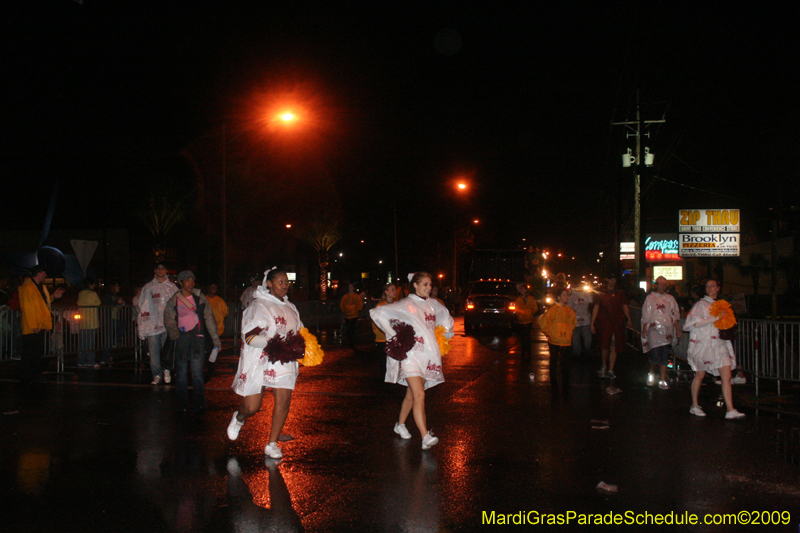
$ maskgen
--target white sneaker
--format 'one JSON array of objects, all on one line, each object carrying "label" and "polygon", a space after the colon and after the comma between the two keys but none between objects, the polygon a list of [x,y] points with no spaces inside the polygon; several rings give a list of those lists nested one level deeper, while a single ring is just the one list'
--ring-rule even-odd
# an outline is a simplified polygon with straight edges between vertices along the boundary
[{"label": "white sneaker", "polygon": [[659,381],[658,387],[663,390],[668,390],[670,387],[667,381],[663,381]]},{"label": "white sneaker", "polygon": [[231,441],[235,441],[238,437],[240,430],[243,425],[243,421],[241,422],[237,420],[238,411],[234,412],[234,413],[227,429],[227,433],[228,437]]},{"label": "white sneaker", "polygon": [[427,434],[423,437],[422,442],[422,449],[427,450],[438,443],[439,439],[433,435],[432,431],[429,430]]},{"label": "white sneaker", "polygon": [[394,432],[399,435],[403,439],[411,439],[411,435],[404,424],[396,423],[394,427]]},{"label": "white sneaker", "polygon": [[265,448],[265,454],[274,459],[281,459],[283,456],[282,452],[278,446],[276,441],[275,443],[268,443]]},{"label": "white sneaker", "polygon": [[164,383],[167,384],[171,383],[171,374],[169,370],[164,370]]},{"label": "white sneaker", "polygon": [[156,385],[160,384],[162,378],[160,377],[162,376],[154,376],[153,381],[152,379],[151,385]]},{"label": "white sneaker", "polygon": [[731,420],[736,419],[740,419],[745,417],[745,414],[741,413],[737,410],[735,409],[731,409],[733,410],[727,412],[725,416],[726,419]]},{"label": "white sneaker", "polygon": [[603,365],[597,373],[598,377],[603,378],[607,377],[606,376],[606,373],[607,367]]},{"label": "white sneaker", "polygon": [[690,414],[691,414],[698,417],[705,417],[706,415],[703,410],[700,406],[694,406],[690,408]]},{"label": "white sneaker", "polygon": [[227,465],[227,469],[228,473],[232,476],[241,476],[241,470],[237,460],[234,456],[228,459]]},{"label": "white sneaker", "polygon": [[655,385],[655,375],[652,373],[648,373],[647,380],[647,384],[648,386],[652,386]]},{"label": "white sneaker", "polygon": [[737,376],[735,377],[734,377],[730,380],[731,384],[736,385],[742,385],[747,383],[747,379],[743,376]]}]

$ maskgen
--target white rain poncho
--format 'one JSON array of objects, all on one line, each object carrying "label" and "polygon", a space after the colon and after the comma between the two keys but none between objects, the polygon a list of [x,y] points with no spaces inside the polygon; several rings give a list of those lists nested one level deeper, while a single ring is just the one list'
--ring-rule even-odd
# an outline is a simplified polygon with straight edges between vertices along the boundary
[{"label": "white rain poncho", "polygon": [[593,303],[593,298],[591,294],[582,290],[573,290],[568,301],[567,305],[575,311],[577,327],[587,326],[591,324],[591,315],[592,315],[590,307]]},{"label": "white rain poncho", "polygon": [[643,331],[647,326],[647,336],[642,335],[642,352],[647,353],[650,349],[668,345],[673,346],[677,345],[677,338],[675,324],[680,318],[680,310],[673,296],[669,294],[660,294],[654,291],[648,295],[642,308],[641,326]]},{"label": "white rain poncho", "polygon": [[257,288],[251,286],[246,288],[240,297],[240,300],[243,310],[247,308],[252,302],[255,296],[255,291],[256,293]]},{"label": "white rain poncho", "polygon": [[415,294],[391,304],[385,305],[370,310],[370,316],[375,323],[386,335],[387,341],[394,337],[395,332],[391,325],[392,319],[411,325],[414,330],[415,344],[407,353],[407,358],[400,362],[388,356],[385,382],[396,383],[407,386],[406,377],[420,376],[425,380],[425,390],[444,382],[441,356],[434,329],[441,324],[445,329],[445,337],[449,339],[453,336],[453,319],[445,307],[433,298],[424,299]]},{"label": "white rain poncho", "polygon": [[254,334],[269,340],[276,336],[286,337],[287,334],[293,332],[297,333],[303,326],[296,308],[292,303],[280,300],[271,294],[263,286],[259,286],[254,293],[254,299],[243,313],[242,326],[242,343],[238,368],[232,386],[233,390],[242,397],[262,393],[262,387],[288,389],[294,389],[300,365],[297,361],[286,363],[269,361],[263,347],[252,346],[246,342],[246,337]]},{"label": "white rain poncho", "polygon": [[179,290],[177,286],[168,280],[160,282],[155,278],[142,288],[141,294],[138,302],[139,312],[137,316],[138,336],[143,340],[148,337],[164,333],[166,330],[163,324],[163,316],[164,310],[169,299]]},{"label": "white rain poncho", "polygon": [[719,339],[719,330],[713,325],[717,318],[710,315],[709,308],[715,301],[706,295],[704,298],[695,303],[686,319],[683,330],[690,332],[690,339],[688,351],[688,362],[694,371],[706,371],[718,377],[720,367],[730,365],[732,371],[736,366],[736,360],[731,341]]}]

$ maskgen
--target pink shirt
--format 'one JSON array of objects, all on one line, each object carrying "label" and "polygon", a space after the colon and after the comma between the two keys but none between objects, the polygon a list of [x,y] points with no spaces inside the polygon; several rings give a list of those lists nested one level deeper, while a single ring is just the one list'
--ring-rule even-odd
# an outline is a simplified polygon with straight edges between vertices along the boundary
[{"label": "pink shirt", "polygon": [[198,325],[199,321],[196,310],[196,303],[193,296],[190,296],[186,299],[195,306],[195,308],[191,308],[185,305],[181,298],[177,299],[178,328],[180,331],[187,332],[193,330]]}]

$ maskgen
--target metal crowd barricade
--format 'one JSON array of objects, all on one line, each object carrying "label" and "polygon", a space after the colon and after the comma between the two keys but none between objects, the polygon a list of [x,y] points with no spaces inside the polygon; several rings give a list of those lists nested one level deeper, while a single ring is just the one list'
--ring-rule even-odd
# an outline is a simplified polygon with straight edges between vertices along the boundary
[{"label": "metal crowd barricade", "polygon": [[109,356],[114,351],[133,350],[135,361],[140,362],[142,358],[142,349],[138,337],[135,319],[136,307],[124,305],[85,307],[74,306],[57,309],[53,313],[53,329],[46,336],[50,352],[58,358],[57,371],[63,373],[64,363],[64,356],[77,354],[81,352],[108,352]]},{"label": "metal crowd barricade", "polygon": [[19,359],[21,348],[21,334],[20,313],[7,306],[2,306],[0,309],[0,362],[15,359]]},{"label": "metal crowd barricade", "polygon": [[739,366],[753,374],[756,387],[756,396],[759,392],[759,379],[766,379],[775,380],[777,385],[777,394],[781,396],[781,385],[782,381],[800,382],[800,322],[754,320],[750,319],[743,319],[738,321],[739,329],[735,346]]},{"label": "metal crowd barricade", "polygon": [[[64,357],[77,354],[82,351],[101,352],[106,351],[134,350],[136,361],[141,361],[142,355],[141,344],[138,339],[135,320],[136,309],[131,306],[109,306],[87,307],[70,306],[52,310],[53,329],[45,332],[47,352],[43,356],[57,357],[57,372],[64,373]],[[20,358],[21,342],[20,313],[4,306],[0,311],[0,362]],[[88,331],[83,334],[83,344],[81,340],[81,330]]]},{"label": "metal crowd barricade", "polygon": [[[64,372],[64,356],[73,356],[83,351],[95,352],[133,350],[135,362],[142,362],[144,353],[143,342],[139,340],[135,321],[137,309],[130,305],[115,306],[82,307],[74,306],[53,309],[53,330],[46,332],[47,356],[56,356],[58,372]],[[295,304],[306,326],[319,332],[323,328],[338,327],[342,319],[338,300],[324,301],[303,301]],[[0,310],[0,362],[19,358],[21,345],[20,313],[3,306]],[[242,311],[240,302],[227,302],[229,313],[225,320],[225,336],[233,336],[235,346],[240,342]],[[81,330],[89,332],[83,334],[83,346],[81,340]]]}]

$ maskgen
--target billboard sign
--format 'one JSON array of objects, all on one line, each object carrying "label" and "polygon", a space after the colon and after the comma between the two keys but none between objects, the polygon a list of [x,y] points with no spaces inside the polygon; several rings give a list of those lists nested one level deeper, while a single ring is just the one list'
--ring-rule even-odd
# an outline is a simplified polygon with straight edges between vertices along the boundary
[{"label": "billboard sign", "polygon": [[679,210],[679,233],[712,233],[727,232],[740,233],[740,211],[737,209],[709,209],[689,210]]},{"label": "billboard sign", "polygon": [[740,254],[740,234],[718,233],[688,233],[680,235],[679,243],[680,247],[679,252],[681,257],[738,257]]},{"label": "billboard sign", "polygon": [[679,243],[677,234],[653,234],[647,236],[645,242],[645,257],[648,262],[677,261],[681,259],[679,255]]},{"label": "billboard sign", "polygon": [[669,281],[683,281],[683,266],[653,266],[653,274],[654,278],[659,278],[657,277],[662,276]]}]

